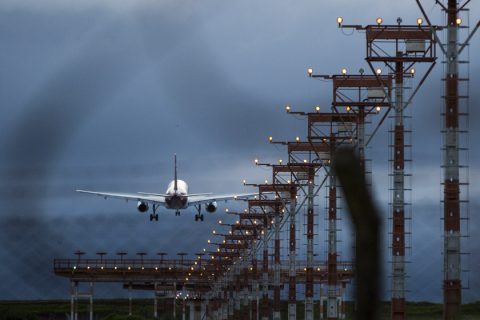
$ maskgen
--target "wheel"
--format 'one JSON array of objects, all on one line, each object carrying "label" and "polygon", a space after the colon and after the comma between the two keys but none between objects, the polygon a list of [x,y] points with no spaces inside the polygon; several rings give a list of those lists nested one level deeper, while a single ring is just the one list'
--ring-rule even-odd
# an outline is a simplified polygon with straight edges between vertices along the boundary
[{"label": "wheel", "polygon": [[159,214],[155,214],[155,218],[154,216],[156,222],[157,221],[158,221],[159,216],[157,215]]},{"label": "wheel", "polygon": [[195,221],[198,221],[198,215],[195,215],[194,219],[195,217]]},{"label": "wheel", "polygon": [[204,216],[202,213],[200,216],[200,220],[203,221],[204,221]]},{"label": "wheel", "polygon": [[154,217],[153,218],[153,214],[150,214],[150,221],[153,221]]}]

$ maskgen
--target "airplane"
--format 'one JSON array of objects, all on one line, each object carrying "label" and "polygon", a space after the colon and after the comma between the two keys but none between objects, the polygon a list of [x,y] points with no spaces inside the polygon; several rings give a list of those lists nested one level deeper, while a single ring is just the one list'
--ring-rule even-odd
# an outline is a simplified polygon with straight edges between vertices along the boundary
[{"label": "airplane", "polygon": [[195,217],[195,221],[203,221],[205,217],[201,213],[201,207],[203,203],[205,210],[210,213],[214,213],[217,208],[217,201],[226,201],[234,199],[249,198],[247,197],[256,196],[254,193],[215,195],[211,193],[206,193],[188,194],[188,184],[184,181],[177,178],[177,159],[174,154],[174,179],[169,183],[165,194],[140,192],[134,193],[101,192],[77,189],[76,192],[97,195],[106,198],[118,198],[126,200],[137,200],[137,209],[142,213],[147,212],[151,204],[153,212],[150,215],[150,221],[158,221],[158,214],[156,212],[161,205],[167,209],[175,210],[176,216],[180,216],[180,210],[186,209],[190,206],[194,206],[197,210]]}]

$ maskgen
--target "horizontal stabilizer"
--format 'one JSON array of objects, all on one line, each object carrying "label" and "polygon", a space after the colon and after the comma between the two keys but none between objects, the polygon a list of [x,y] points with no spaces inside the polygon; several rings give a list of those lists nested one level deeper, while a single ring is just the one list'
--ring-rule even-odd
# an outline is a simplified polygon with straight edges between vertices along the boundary
[{"label": "horizontal stabilizer", "polygon": [[155,196],[166,197],[169,195],[165,194],[151,193],[141,192],[136,192],[139,194],[146,195]]},{"label": "horizontal stabilizer", "polygon": [[206,196],[214,194],[212,193],[197,193],[193,194],[188,194],[188,196]]}]

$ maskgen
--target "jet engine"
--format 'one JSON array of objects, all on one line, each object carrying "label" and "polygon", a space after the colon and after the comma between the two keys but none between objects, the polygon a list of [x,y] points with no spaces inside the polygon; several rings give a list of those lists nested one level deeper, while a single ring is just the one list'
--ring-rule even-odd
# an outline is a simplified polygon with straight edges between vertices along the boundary
[{"label": "jet engine", "polygon": [[142,213],[146,212],[149,208],[148,204],[147,202],[139,201],[138,200],[137,207],[138,211],[142,212]]},{"label": "jet engine", "polygon": [[206,204],[205,209],[206,211],[210,213],[214,213],[216,211],[217,207],[217,203],[214,201],[212,202],[210,202]]}]

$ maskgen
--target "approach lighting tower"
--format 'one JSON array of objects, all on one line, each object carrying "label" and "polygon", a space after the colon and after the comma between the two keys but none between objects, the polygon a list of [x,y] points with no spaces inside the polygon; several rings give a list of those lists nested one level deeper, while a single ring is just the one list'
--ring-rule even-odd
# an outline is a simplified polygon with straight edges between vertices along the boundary
[{"label": "approach lighting tower", "polygon": [[[391,243],[391,319],[396,320],[406,320],[406,310],[405,299],[406,285],[405,236],[408,231],[405,227],[407,219],[411,218],[406,209],[409,204],[405,192],[409,191],[406,181],[410,175],[405,172],[405,162],[410,160],[405,158],[405,152],[410,143],[406,141],[405,118],[404,112],[435,65],[436,57],[436,52],[434,32],[436,26],[426,26],[419,23],[415,25],[402,25],[402,19],[398,17],[396,25],[383,25],[383,18],[376,18],[376,24],[364,26],[356,25],[344,25],[339,23],[340,28],[349,28],[364,31],[366,36],[366,60],[373,74],[380,79],[382,73],[391,74],[395,80],[394,91],[395,98],[391,103],[394,109],[394,116],[392,150],[392,188],[391,218],[392,222]],[[405,79],[417,76],[421,72],[416,72],[414,67],[421,62],[429,66],[417,86],[409,96],[406,95],[406,88]],[[386,70],[382,70],[383,65]]]}]

